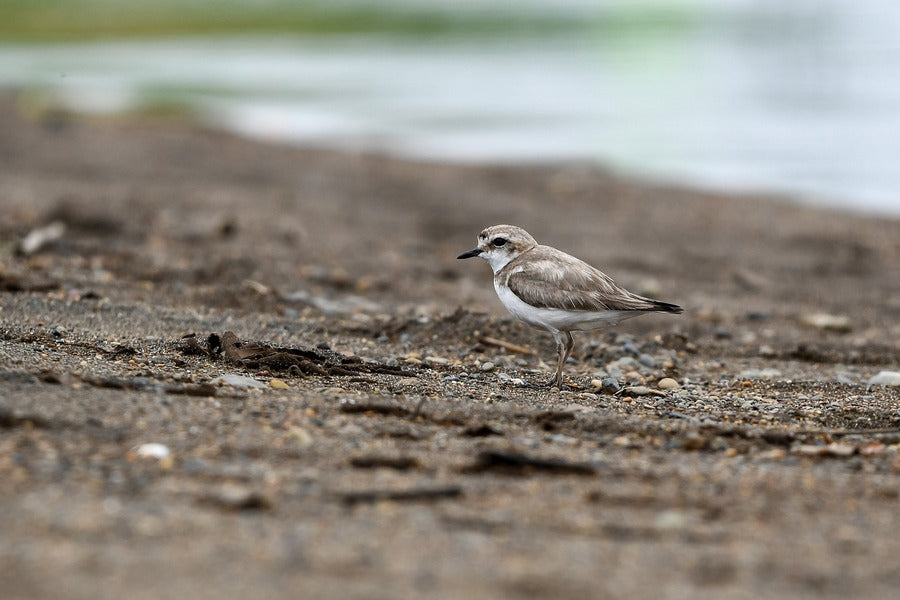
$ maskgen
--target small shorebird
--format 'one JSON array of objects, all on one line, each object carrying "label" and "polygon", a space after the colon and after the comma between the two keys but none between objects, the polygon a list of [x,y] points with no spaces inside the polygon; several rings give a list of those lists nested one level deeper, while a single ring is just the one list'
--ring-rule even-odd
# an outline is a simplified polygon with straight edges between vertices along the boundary
[{"label": "small shorebird", "polygon": [[494,286],[500,300],[512,315],[529,325],[549,331],[556,341],[558,357],[556,373],[549,383],[561,388],[563,366],[575,345],[571,331],[586,331],[616,324],[623,320],[651,312],[682,313],[683,309],[677,305],[650,299],[634,294],[617,285],[610,277],[579,259],[552,247],[538,244],[528,232],[513,225],[495,225],[485,229],[479,234],[477,247],[459,255],[458,260],[479,256],[489,263],[494,273]]}]

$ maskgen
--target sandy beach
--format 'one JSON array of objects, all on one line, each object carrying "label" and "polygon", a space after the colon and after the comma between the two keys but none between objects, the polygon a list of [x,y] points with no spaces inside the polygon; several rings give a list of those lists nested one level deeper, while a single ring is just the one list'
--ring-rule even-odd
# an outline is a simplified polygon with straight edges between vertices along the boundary
[{"label": "sandy beach", "polygon": [[[900,221],[826,211],[774,198],[729,195],[629,180],[590,165],[472,166],[413,162],[382,156],[258,144],[175,120],[83,117],[29,111],[11,94],[0,100],[0,581],[4,598],[526,598],[888,598],[900,585],[900,387],[868,383],[882,371],[900,371]],[[538,239],[595,264],[631,290],[685,306],[685,314],[645,316],[606,331],[578,335],[563,391],[545,388],[554,360],[552,337],[514,321],[496,298],[486,263],[455,260],[483,227],[501,222],[521,225]],[[21,246],[30,232],[50,234],[35,247]]]}]

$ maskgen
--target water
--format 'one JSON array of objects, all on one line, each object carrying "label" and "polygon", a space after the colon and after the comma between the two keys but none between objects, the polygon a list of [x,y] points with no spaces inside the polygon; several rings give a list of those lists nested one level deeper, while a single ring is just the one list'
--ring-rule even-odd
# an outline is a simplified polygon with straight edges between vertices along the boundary
[{"label": "water", "polygon": [[[552,34],[408,36],[364,35],[205,38],[0,46],[0,85],[41,91],[78,110],[106,113],[157,105],[180,104],[206,123],[251,137],[290,143],[382,151],[418,158],[474,162],[595,161],[626,173],[719,189],[784,193],[803,201],[900,218],[900,35],[900,3],[871,0],[798,2],[725,2],[692,14],[690,19],[670,26],[650,23],[621,29],[589,26]],[[557,4],[548,1],[542,9],[554,11]]]}]

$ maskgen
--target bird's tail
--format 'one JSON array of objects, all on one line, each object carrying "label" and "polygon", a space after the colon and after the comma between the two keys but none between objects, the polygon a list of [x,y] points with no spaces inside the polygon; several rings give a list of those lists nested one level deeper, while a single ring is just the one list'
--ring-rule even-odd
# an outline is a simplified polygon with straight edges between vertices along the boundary
[{"label": "bird's tail", "polygon": [[683,313],[683,308],[678,305],[661,301],[651,300],[653,307],[651,310],[656,311],[677,314]]}]

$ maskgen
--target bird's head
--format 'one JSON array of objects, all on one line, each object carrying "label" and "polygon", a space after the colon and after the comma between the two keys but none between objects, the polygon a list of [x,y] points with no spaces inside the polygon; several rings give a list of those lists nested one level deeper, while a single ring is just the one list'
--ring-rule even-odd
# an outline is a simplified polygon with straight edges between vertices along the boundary
[{"label": "bird's head", "polygon": [[526,230],[510,225],[495,225],[485,229],[478,235],[476,247],[459,255],[457,259],[465,259],[478,256],[488,261],[495,273],[501,269],[518,256],[537,245],[536,241]]}]

